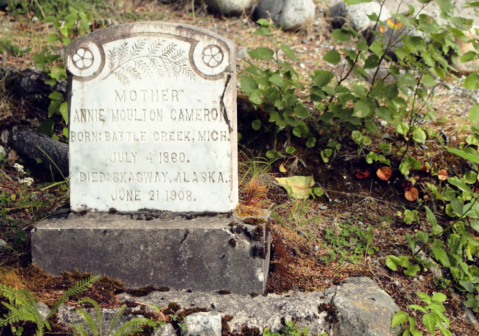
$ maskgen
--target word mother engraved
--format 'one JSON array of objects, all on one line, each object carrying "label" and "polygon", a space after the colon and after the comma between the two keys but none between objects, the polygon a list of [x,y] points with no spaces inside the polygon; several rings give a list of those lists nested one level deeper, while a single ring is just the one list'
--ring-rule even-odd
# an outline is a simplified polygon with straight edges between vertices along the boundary
[{"label": "word mother engraved", "polygon": [[225,212],[234,209],[238,201],[237,161],[235,48],[231,42],[210,32],[180,24],[148,23],[135,23],[99,30],[72,42],[67,49],[67,68],[70,74],[69,118],[71,206],[74,211],[86,210],[104,212],[114,209],[125,212],[149,210],[163,210],[179,212],[200,212],[204,211]]}]

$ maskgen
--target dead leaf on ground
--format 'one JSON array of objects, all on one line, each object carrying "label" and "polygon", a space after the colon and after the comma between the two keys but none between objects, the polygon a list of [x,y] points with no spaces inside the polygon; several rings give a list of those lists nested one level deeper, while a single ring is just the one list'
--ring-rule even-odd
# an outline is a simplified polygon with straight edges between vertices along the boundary
[{"label": "dead leaf on ground", "polygon": [[306,199],[310,197],[310,189],[315,183],[313,176],[293,176],[286,178],[276,178],[276,181],[284,188],[285,188],[289,196],[294,198],[301,199]]},{"label": "dead leaf on ground", "polygon": [[448,174],[446,170],[443,169],[439,171],[438,175],[438,179],[442,181],[443,181],[447,180],[448,176]]},{"label": "dead leaf on ground", "polygon": [[355,174],[355,176],[356,178],[361,180],[369,177],[370,173],[368,170],[367,170],[363,172],[359,171]]},{"label": "dead leaf on ground", "polygon": [[385,166],[383,167],[382,167],[377,170],[377,174],[378,178],[384,181],[388,181],[390,178],[392,174],[392,171],[390,167]]},{"label": "dead leaf on ground", "polygon": [[414,201],[418,198],[419,194],[418,190],[415,188],[411,188],[411,189],[405,192],[405,198],[410,201]]}]

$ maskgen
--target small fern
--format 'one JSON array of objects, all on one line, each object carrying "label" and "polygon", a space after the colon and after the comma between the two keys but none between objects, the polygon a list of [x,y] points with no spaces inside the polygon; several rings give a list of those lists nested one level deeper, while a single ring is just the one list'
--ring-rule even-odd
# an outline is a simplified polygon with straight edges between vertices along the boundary
[{"label": "small fern", "polygon": [[8,299],[10,302],[2,302],[3,305],[9,309],[9,313],[4,315],[4,319],[0,317],[0,326],[4,326],[11,325],[18,322],[25,321],[30,321],[36,323],[37,327],[37,335],[42,336],[44,333],[44,328],[51,329],[48,319],[54,314],[61,304],[65,302],[69,297],[77,295],[86,290],[90,284],[97,280],[100,277],[96,276],[97,277],[88,278],[80,281],[64,293],[60,299],[50,311],[46,318],[42,319],[36,302],[32,294],[28,291],[24,289],[16,289],[6,285],[0,284],[0,295]]},{"label": "small fern", "polygon": [[103,333],[103,329],[101,311],[97,302],[89,298],[84,298],[77,303],[89,303],[93,305],[96,317],[96,324],[92,315],[83,309],[80,308],[76,309],[77,313],[83,318],[89,330],[88,333],[85,329],[83,323],[69,324],[74,330],[77,335],[83,336],[87,336],[91,335],[95,336],[122,336],[128,334],[133,334],[142,330],[141,326],[148,325],[154,328],[157,324],[157,322],[146,318],[136,318],[124,323],[114,334],[113,331],[118,324],[126,308],[126,305],[122,305],[118,311],[114,316],[109,326],[108,331],[105,335]]}]

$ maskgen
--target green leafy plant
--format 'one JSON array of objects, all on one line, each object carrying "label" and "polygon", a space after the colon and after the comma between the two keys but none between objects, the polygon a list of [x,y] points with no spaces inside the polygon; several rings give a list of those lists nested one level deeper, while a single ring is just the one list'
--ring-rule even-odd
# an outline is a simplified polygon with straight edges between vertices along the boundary
[{"label": "green leafy plant", "polygon": [[[450,327],[450,320],[442,314],[447,311],[442,303],[448,298],[444,294],[440,293],[436,293],[431,297],[425,293],[416,292],[416,295],[426,304],[422,305],[409,305],[408,307],[424,314],[422,317],[422,323],[431,334],[431,335],[435,335],[435,330],[439,329],[444,336],[452,336],[451,332],[446,327]],[[415,318],[411,316],[407,313],[402,311],[397,311],[392,320],[392,326],[393,328],[399,325],[403,324],[403,329],[404,331],[403,336],[423,336],[422,332],[416,329],[417,322]]]},{"label": "green leafy plant", "polygon": [[37,335],[42,336],[44,333],[45,326],[48,330],[51,330],[51,326],[48,321],[58,309],[69,297],[77,295],[89,288],[92,283],[99,279],[98,275],[80,281],[66,291],[51,309],[48,315],[44,318],[42,318],[35,300],[31,293],[24,289],[16,289],[6,285],[0,284],[0,295],[3,296],[10,301],[1,303],[9,309],[8,314],[4,315],[4,318],[0,318],[0,326],[5,326],[14,324],[23,321],[29,321],[34,322],[37,326]]},{"label": "green leafy plant", "polygon": [[[406,224],[411,224],[414,222],[419,222],[419,214],[417,210],[412,210],[406,209],[404,212],[404,217],[403,219]],[[401,211],[400,213],[399,211],[398,214],[401,218],[402,214]]]},{"label": "green leafy plant", "polygon": [[[338,76],[328,70],[314,70],[306,86],[293,68],[297,60],[291,48],[279,42],[273,26],[266,20],[258,21],[259,27],[254,34],[269,37],[272,48],[262,47],[251,50],[248,54],[252,59],[241,76],[241,87],[255,107],[261,108],[269,117],[269,123],[256,119],[252,125],[253,129],[271,131],[275,134],[284,133],[290,143],[293,135],[299,140],[288,145],[290,155],[298,146],[311,148],[319,145],[319,151],[322,159],[326,164],[345,141],[352,139],[358,147],[358,155],[365,155],[368,163],[372,164],[377,162],[390,165],[392,155],[399,159],[398,168],[408,182],[412,170],[423,170],[423,164],[408,154],[410,148],[438,136],[431,130],[418,124],[419,119],[435,120],[435,113],[429,103],[434,97],[434,89],[443,84],[447,75],[456,78],[447,58],[449,54],[460,54],[455,38],[467,43],[476,43],[477,39],[466,37],[462,31],[472,28],[472,21],[454,16],[454,9],[449,0],[441,0],[442,17],[448,20],[447,24],[438,24],[434,18],[417,11],[411,6],[408,13],[394,14],[392,20],[381,22],[376,14],[369,16],[378,29],[373,31],[372,43],[348,26],[334,30],[331,37],[342,43],[355,42],[355,51],[343,48],[327,52],[322,59],[333,66],[341,66],[342,70]],[[383,129],[379,124],[395,132],[395,136],[403,141],[402,145],[379,143],[380,154],[372,148],[374,135],[381,135]],[[406,199],[413,201],[419,196],[416,189],[405,183]],[[353,73],[358,77],[370,77],[370,83],[353,83],[345,85]],[[474,88],[479,75],[468,76],[465,87]],[[475,51],[462,56],[461,61],[468,61],[479,58]],[[371,0],[348,1],[352,5]],[[477,3],[469,3],[465,7],[478,7]],[[380,75],[380,69],[386,71],[386,75]],[[398,61],[392,62],[392,54]],[[431,1],[424,1],[425,7]],[[302,92],[310,90],[306,96]],[[340,146],[330,146],[331,142]],[[391,62],[385,67],[387,61]]]},{"label": "green leafy plant", "polygon": [[[279,44],[279,42],[275,37],[274,27],[266,19],[261,19],[257,22],[262,26],[256,30],[255,35],[268,36],[277,49],[276,51],[265,47],[260,47],[250,51],[248,53],[253,59],[261,61],[274,61],[276,70],[269,69],[263,70],[251,62],[247,61],[249,66],[245,70],[245,72],[241,78],[241,87],[255,106],[264,105],[264,110],[269,113],[269,121],[275,124],[273,131],[284,130],[303,140],[307,147],[314,147],[316,141],[315,137],[311,134],[308,126],[304,119],[309,117],[310,113],[306,107],[298,100],[295,89],[303,90],[303,86],[297,81],[298,75],[291,65],[288,61],[279,61],[278,52],[280,50],[287,56],[289,60],[297,61],[295,54],[290,47],[285,44]],[[270,128],[266,125],[262,125],[261,120],[255,120],[252,125],[253,129],[258,130],[263,127]],[[290,150],[293,151],[294,147]]]},{"label": "green leafy plant", "polygon": [[77,313],[83,317],[89,331],[86,330],[81,322],[70,325],[74,330],[77,335],[83,336],[87,336],[91,335],[96,336],[121,336],[129,334],[134,334],[143,331],[141,327],[147,325],[155,328],[158,324],[157,322],[146,318],[135,318],[126,322],[115,331],[113,330],[118,326],[121,317],[126,309],[126,305],[122,305],[113,317],[107,330],[103,330],[102,316],[101,311],[97,302],[89,298],[84,298],[78,302],[78,304],[87,303],[93,305],[95,315],[90,315],[86,310],[79,308],[76,309]]},{"label": "green leafy plant", "polygon": [[[39,69],[43,70],[48,76],[45,83],[55,87],[58,80],[66,80],[66,73],[65,60],[56,52],[59,44],[64,50],[70,43],[72,38],[82,36],[90,32],[90,27],[91,15],[70,7],[70,12],[61,23],[59,16],[48,16],[44,18],[43,23],[51,23],[58,32],[49,34],[46,40],[47,44],[42,53],[33,55],[34,61]],[[54,132],[54,120],[51,118],[56,114],[61,116],[65,124],[68,125],[68,104],[65,97],[59,91],[53,91],[49,97],[51,101],[48,110],[48,118],[38,128],[39,132],[53,137],[59,141],[59,137]],[[62,133],[64,138],[68,138],[68,129],[64,127]]]},{"label": "green leafy plant", "polygon": [[346,223],[339,223],[339,233],[337,233],[333,230],[328,228],[325,231],[325,239],[327,243],[323,244],[324,247],[328,249],[328,256],[322,257],[328,262],[331,260],[337,260],[341,263],[348,261],[352,263],[357,264],[361,259],[373,254],[379,250],[378,246],[373,246],[373,228],[370,226],[364,228]]},{"label": "green leafy plant", "polygon": [[[269,328],[265,328],[263,332],[263,336],[306,336],[309,334],[308,329],[308,327],[306,327],[302,330],[292,321],[285,321],[285,325],[283,329],[280,330],[280,332],[276,332],[272,333],[271,332]],[[323,335],[328,335],[324,333],[323,333]]]},{"label": "green leafy plant", "polygon": [[400,273],[404,272],[403,273],[410,276],[415,276],[420,269],[421,268],[417,265],[411,265],[408,257],[405,256],[397,257],[391,255],[387,257],[386,258],[386,264],[391,270],[396,271]]}]

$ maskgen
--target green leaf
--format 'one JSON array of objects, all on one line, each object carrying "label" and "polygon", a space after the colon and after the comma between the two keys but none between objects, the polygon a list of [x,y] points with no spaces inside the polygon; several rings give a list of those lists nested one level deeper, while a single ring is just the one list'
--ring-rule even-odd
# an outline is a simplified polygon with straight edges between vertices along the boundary
[{"label": "green leaf", "polygon": [[295,107],[294,111],[295,115],[301,118],[306,118],[310,116],[310,114],[308,110],[301,104],[299,104]]},{"label": "green leaf", "polygon": [[46,42],[51,43],[53,43],[59,40],[58,34],[53,33],[55,34],[51,34],[46,38]]},{"label": "green leaf", "polygon": [[294,61],[297,61],[297,59],[294,52],[289,46],[285,44],[281,44],[280,47],[280,48],[288,57]]},{"label": "green leaf", "polygon": [[269,28],[265,27],[259,27],[254,33],[254,35],[267,36],[271,36],[272,34],[271,30]]},{"label": "green leaf", "polygon": [[258,48],[257,48],[248,52],[248,53],[252,58],[262,60],[269,60],[273,59],[274,51],[269,48],[264,47],[260,47]]},{"label": "green leaf", "polygon": [[423,243],[428,243],[429,239],[429,235],[426,233],[422,231],[417,231],[416,234],[415,234],[418,240]]},{"label": "green leaf", "polygon": [[364,65],[364,69],[375,69],[379,64],[379,57],[374,54],[371,54],[366,60]]},{"label": "green leaf", "polygon": [[65,121],[65,122],[68,126],[69,120],[68,108],[68,104],[67,102],[63,102],[60,106],[60,108],[59,110],[62,116]]},{"label": "green leaf", "polygon": [[421,143],[423,143],[425,142],[427,137],[426,138],[426,133],[421,129],[420,128],[416,128],[413,132],[413,137],[414,141]]},{"label": "green leaf", "polygon": [[45,81],[45,84],[47,84],[53,87],[53,85],[54,87],[57,83],[56,79],[51,78],[47,78]]},{"label": "green leaf", "polygon": [[422,312],[427,313],[427,312],[422,306],[416,305],[409,305],[408,307],[412,309],[418,310]]},{"label": "green leaf", "polygon": [[52,67],[50,74],[51,77],[55,79],[65,79],[66,77],[66,71],[64,67],[56,65]]},{"label": "green leaf", "polygon": [[260,105],[263,101],[263,100],[261,96],[261,92],[257,89],[256,89],[252,91],[252,92],[249,96],[249,100],[253,103],[257,105]]},{"label": "green leaf", "polygon": [[[451,265],[448,257],[447,254],[443,248],[439,246],[431,246],[431,249],[433,252],[435,259],[441,263],[444,267],[451,267]],[[430,302],[427,303],[430,304]]]},{"label": "green leaf", "polygon": [[333,78],[334,78],[334,74],[332,72],[319,70],[320,71],[315,71],[315,75],[313,77],[313,81],[314,85],[320,88],[322,88],[330,83]]},{"label": "green leaf", "polygon": [[463,87],[468,88],[466,89],[474,90],[479,89],[479,75],[475,73],[472,73],[467,76],[464,82]]},{"label": "green leaf", "polygon": [[252,123],[252,128],[257,131],[260,129],[262,124],[260,120],[254,120]]},{"label": "green leaf", "polygon": [[245,71],[251,74],[258,76],[262,76],[264,72],[258,67],[254,65],[251,65],[251,66],[245,69]]},{"label": "green leaf", "polygon": [[477,123],[479,122],[479,105],[477,104],[475,104],[471,109],[469,112],[468,120]]},{"label": "green leaf", "polygon": [[386,154],[386,155],[391,153],[392,149],[392,148],[391,144],[387,143],[381,143],[379,147],[382,153]]},{"label": "green leaf", "polygon": [[38,132],[42,134],[44,134],[48,136],[51,136],[53,133],[54,122],[53,119],[46,119],[37,129]]},{"label": "green leaf", "polygon": [[387,255],[385,262],[387,267],[394,271],[397,271],[397,266],[399,265],[400,261],[400,259],[399,258],[395,256],[389,255],[388,257]]},{"label": "green leaf", "polygon": [[380,57],[384,54],[384,48],[383,43],[381,40],[377,39],[370,45],[369,49],[375,54]]},{"label": "green leaf", "polygon": [[420,267],[417,265],[410,265],[404,272],[404,274],[410,276],[414,276],[420,271]]},{"label": "green leaf", "polygon": [[433,301],[440,302],[445,302],[447,299],[446,295],[445,295],[441,293],[435,293],[434,295],[433,293],[432,299]]},{"label": "green leaf", "polygon": [[292,146],[288,146],[285,150],[286,153],[289,154],[293,154],[296,150],[296,148]]},{"label": "green leaf", "polygon": [[354,105],[354,115],[360,118],[364,118],[368,116],[369,115],[371,111],[369,105],[366,103],[362,101],[357,101]]},{"label": "green leaf", "polygon": [[396,130],[399,134],[407,135],[409,131],[409,127],[406,123],[402,122],[398,123]]},{"label": "green leaf", "polygon": [[440,7],[442,11],[449,15],[452,15],[454,12],[454,7],[451,2],[450,0],[434,0],[434,1]]},{"label": "green leaf", "polygon": [[52,92],[49,96],[50,99],[53,100],[63,100],[63,95],[59,92],[56,91]]},{"label": "green leaf", "polygon": [[391,325],[393,328],[396,327],[398,325],[405,323],[408,319],[409,315],[407,313],[400,311],[399,311],[393,316]]},{"label": "green leaf", "polygon": [[246,94],[250,95],[252,92],[254,90],[258,88],[258,85],[254,79],[249,76],[245,75],[244,74],[241,78],[240,85],[241,83],[241,87]]},{"label": "green leaf", "polygon": [[273,74],[269,79],[270,82],[280,87],[282,87],[284,86],[283,77],[280,76],[282,75],[277,74]]},{"label": "green leaf", "polygon": [[464,179],[466,183],[471,184],[475,184],[473,183],[477,182],[478,175],[477,173],[473,171],[469,171],[464,175]]},{"label": "green leaf", "polygon": [[314,188],[313,191],[314,195],[318,197],[320,197],[324,194],[324,190],[321,188]]},{"label": "green leaf", "polygon": [[421,80],[422,83],[428,86],[435,86],[437,84],[435,79],[430,75],[427,74],[423,76]]},{"label": "green leaf", "polygon": [[316,142],[316,138],[313,136],[312,136],[308,138],[306,145],[309,148],[313,148],[315,146]]},{"label": "green leaf", "polygon": [[434,335],[436,327],[436,325],[438,322],[440,323],[439,319],[436,314],[432,313],[428,314],[425,314],[422,319],[424,325],[428,330],[430,333]]},{"label": "green leaf", "polygon": [[474,163],[479,164],[479,157],[476,156],[472,154],[468,153],[463,150],[460,150],[452,148],[445,146],[445,147],[448,151],[457,155],[461,157]]},{"label": "green leaf", "polygon": [[337,64],[340,62],[341,58],[340,54],[335,50],[330,50],[330,51],[326,53],[323,57],[324,60],[329,63],[333,64]]},{"label": "green leaf", "polygon": [[461,56],[460,61],[462,63],[468,62],[473,60],[477,59],[478,55],[477,53],[473,51],[470,51]]},{"label": "green leaf", "polygon": [[428,295],[424,293],[419,292],[415,292],[416,295],[420,297],[422,301],[427,303],[428,305],[431,304],[431,297]]},{"label": "green leaf", "polygon": [[267,20],[263,18],[260,19],[256,22],[260,25],[265,27],[269,27],[270,26],[270,22]]},{"label": "green leaf", "polygon": [[416,85],[416,79],[413,73],[405,73],[399,80],[398,82],[406,86],[407,86],[411,87]]},{"label": "green leaf", "polygon": [[333,38],[341,42],[347,42],[350,40],[350,36],[347,30],[343,29],[336,29],[334,30],[333,30],[332,34],[331,34]]}]

